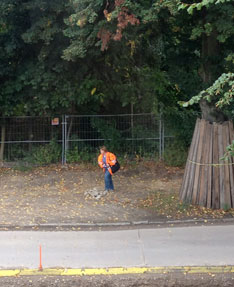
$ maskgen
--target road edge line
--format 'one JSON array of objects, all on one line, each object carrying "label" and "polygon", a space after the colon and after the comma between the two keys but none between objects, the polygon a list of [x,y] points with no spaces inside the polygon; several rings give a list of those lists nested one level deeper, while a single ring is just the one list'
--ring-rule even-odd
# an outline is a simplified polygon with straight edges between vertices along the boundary
[{"label": "road edge line", "polygon": [[73,269],[62,269],[58,268],[50,269],[43,269],[41,272],[37,269],[14,269],[0,270],[0,277],[10,277],[33,276],[82,276],[119,275],[144,274],[166,274],[173,273],[196,274],[203,274],[208,273],[206,274],[229,273],[234,273],[234,266],[187,266],[179,267],[174,266],[170,267],[136,267],[124,268],[120,267],[116,268],[95,268]]}]

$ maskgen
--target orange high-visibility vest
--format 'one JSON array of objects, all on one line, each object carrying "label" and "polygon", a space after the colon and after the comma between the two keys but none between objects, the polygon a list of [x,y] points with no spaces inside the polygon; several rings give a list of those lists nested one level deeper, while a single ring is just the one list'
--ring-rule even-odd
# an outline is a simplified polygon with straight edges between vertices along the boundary
[{"label": "orange high-visibility vest", "polygon": [[[115,155],[113,153],[107,152],[106,155],[106,164],[110,166],[114,166],[115,165],[117,160]],[[98,163],[101,168],[103,168],[103,170],[105,170],[104,165],[103,159],[103,155],[101,153],[98,158]],[[111,173],[109,174],[113,174],[111,168],[108,168],[108,171]]]}]

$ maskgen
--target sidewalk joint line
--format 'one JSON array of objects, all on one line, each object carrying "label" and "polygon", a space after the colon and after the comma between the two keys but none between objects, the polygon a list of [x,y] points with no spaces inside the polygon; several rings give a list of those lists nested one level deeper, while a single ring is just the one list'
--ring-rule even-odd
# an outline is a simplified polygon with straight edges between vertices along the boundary
[{"label": "sidewalk joint line", "polygon": [[137,232],[138,236],[138,240],[140,244],[141,253],[142,255],[144,267],[146,264],[146,260],[144,252],[144,246],[143,242],[141,238],[140,231],[140,229],[138,229]]}]

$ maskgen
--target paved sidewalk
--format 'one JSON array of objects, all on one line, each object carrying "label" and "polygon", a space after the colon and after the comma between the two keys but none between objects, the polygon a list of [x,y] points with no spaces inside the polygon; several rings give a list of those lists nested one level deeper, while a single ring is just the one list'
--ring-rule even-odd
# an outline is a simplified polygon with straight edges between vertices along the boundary
[{"label": "paved sidewalk", "polygon": [[56,267],[69,268],[94,268],[117,267],[137,267],[178,266],[211,266],[234,265],[234,225],[226,226],[210,226],[188,227],[131,230],[113,231],[48,232],[44,232],[18,231],[14,232],[8,231],[0,232],[0,269],[25,268],[38,268],[39,264],[39,245],[42,244],[42,262],[44,268],[52,268]]}]

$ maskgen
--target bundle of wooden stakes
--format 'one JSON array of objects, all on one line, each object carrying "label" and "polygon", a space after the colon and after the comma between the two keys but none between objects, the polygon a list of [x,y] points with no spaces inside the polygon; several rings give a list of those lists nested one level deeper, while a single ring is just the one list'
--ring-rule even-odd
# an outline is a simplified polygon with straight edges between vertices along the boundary
[{"label": "bundle of wooden stakes", "polygon": [[234,133],[233,124],[231,121],[220,124],[216,123],[211,123],[202,119],[198,119],[196,125],[190,149],[180,194],[180,198],[185,202],[200,205],[209,208],[217,209],[221,208],[222,209],[234,208],[234,158],[230,157],[228,161],[220,160],[224,155],[226,151],[226,147],[231,144],[234,139]]}]

